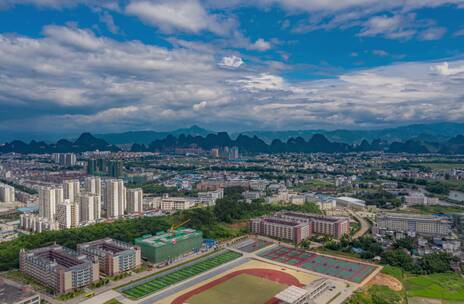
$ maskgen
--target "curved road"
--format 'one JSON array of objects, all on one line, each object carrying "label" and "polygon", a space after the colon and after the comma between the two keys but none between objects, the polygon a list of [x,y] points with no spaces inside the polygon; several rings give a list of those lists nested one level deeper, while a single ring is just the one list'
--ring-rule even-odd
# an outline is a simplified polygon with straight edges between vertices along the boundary
[{"label": "curved road", "polygon": [[359,222],[361,226],[359,230],[354,234],[352,238],[355,239],[356,239],[364,235],[369,229],[370,225],[368,221],[351,210],[347,209],[348,212]]}]

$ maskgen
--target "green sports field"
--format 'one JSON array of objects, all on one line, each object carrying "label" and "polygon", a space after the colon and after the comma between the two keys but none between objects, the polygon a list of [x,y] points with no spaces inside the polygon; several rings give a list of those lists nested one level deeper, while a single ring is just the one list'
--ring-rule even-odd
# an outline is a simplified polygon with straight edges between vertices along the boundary
[{"label": "green sports field", "polygon": [[225,252],[197,262],[193,264],[183,267],[177,271],[153,278],[153,280],[145,281],[140,284],[122,291],[124,294],[133,299],[139,299],[175,284],[202,273],[219,266],[223,264],[241,257],[241,254],[229,251]]},{"label": "green sports field", "polygon": [[287,285],[278,283],[267,279],[244,273],[234,277],[197,295],[194,296],[188,300],[188,304],[215,304],[219,303],[228,304],[248,304],[265,303],[278,293],[288,287]]}]

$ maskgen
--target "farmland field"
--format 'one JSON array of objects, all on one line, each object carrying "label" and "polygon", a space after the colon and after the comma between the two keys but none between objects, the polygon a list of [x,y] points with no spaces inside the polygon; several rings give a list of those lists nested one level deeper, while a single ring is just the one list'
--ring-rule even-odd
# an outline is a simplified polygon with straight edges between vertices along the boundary
[{"label": "farmland field", "polygon": [[122,293],[133,299],[139,299],[190,278],[214,268],[241,257],[241,254],[229,251],[225,252],[197,262],[193,264],[183,267],[176,271],[167,273],[164,275],[159,276],[155,275],[153,279],[148,281],[144,280],[141,284],[122,290]]}]

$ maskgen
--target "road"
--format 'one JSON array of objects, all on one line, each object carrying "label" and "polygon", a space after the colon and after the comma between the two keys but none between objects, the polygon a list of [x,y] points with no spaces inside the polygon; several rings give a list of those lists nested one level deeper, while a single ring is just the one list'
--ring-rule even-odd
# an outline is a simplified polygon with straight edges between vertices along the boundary
[{"label": "road", "polygon": [[355,239],[356,239],[364,235],[369,230],[370,226],[369,222],[365,219],[354,212],[354,211],[347,209],[348,212],[359,222],[361,226],[359,230],[354,234],[352,238]]}]

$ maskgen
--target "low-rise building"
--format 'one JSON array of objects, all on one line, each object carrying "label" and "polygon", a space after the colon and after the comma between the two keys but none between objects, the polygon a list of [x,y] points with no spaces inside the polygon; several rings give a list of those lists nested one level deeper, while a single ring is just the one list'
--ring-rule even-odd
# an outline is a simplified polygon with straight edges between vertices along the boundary
[{"label": "low-rise building", "polygon": [[366,202],[363,200],[358,199],[350,197],[339,197],[336,199],[336,203],[337,207],[344,207],[357,210],[358,209],[364,209],[366,205]]},{"label": "low-rise building", "polygon": [[141,248],[142,253],[142,257],[155,264],[171,260],[176,258],[191,251],[200,249],[203,241],[202,232],[197,230],[185,228],[181,228],[171,232],[160,232],[155,235],[146,235],[135,239],[134,243]]},{"label": "low-rise building", "polygon": [[444,216],[422,215],[403,213],[382,213],[377,216],[377,228],[397,232],[410,233],[419,235],[430,236],[448,236],[451,232],[451,222],[448,217]]},{"label": "low-rise building", "polygon": [[436,198],[428,197],[424,194],[419,192],[414,192],[416,193],[412,193],[405,197],[405,202],[410,205],[430,205],[437,204],[439,200]]}]

